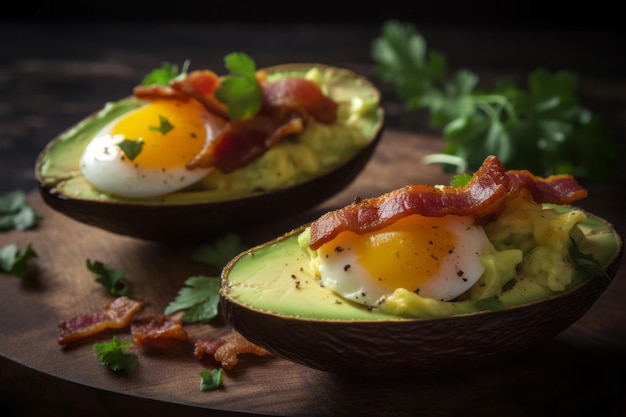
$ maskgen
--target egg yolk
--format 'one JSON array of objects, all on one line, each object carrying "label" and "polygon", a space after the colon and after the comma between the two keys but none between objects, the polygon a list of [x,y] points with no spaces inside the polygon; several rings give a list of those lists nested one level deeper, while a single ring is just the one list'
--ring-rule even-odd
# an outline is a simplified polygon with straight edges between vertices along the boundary
[{"label": "egg yolk", "polygon": [[206,137],[207,123],[206,118],[210,117],[200,104],[193,101],[159,100],[150,103],[134,111],[123,118],[112,127],[111,135],[120,135],[129,140],[141,140],[143,144],[141,151],[132,161],[137,167],[154,168],[169,168],[183,166],[202,150]]},{"label": "egg yolk", "polygon": [[[345,250],[350,250],[356,262],[367,271],[369,276],[376,280],[383,286],[391,289],[404,288],[410,291],[418,291],[420,286],[428,282],[438,274],[445,258],[453,253],[457,245],[457,235],[446,227],[447,219],[440,217],[430,217],[413,215],[402,218],[382,230],[362,235],[350,232],[344,232],[320,249],[322,257],[329,250],[339,252]],[[343,268],[347,271],[352,266],[344,264]]]}]

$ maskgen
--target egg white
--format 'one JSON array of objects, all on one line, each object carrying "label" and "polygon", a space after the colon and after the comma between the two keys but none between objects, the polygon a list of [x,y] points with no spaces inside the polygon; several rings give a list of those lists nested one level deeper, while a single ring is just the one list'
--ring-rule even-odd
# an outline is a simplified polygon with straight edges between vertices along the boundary
[{"label": "egg white", "polygon": [[[476,283],[485,270],[480,258],[482,253],[491,245],[482,227],[475,225],[473,216],[445,216],[445,222],[441,225],[456,236],[456,246],[454,250],[441,259],[439,270],[426,282],[421,282],[417,291],[411,279],[412,270],[407,269],[403,287],[407,290],[416,292],[422,297],[445,301],[451,300],[461,295]],[[340,250],[332,241],[319,248],[316,266],[323,286],[337,293],[346,299],[368,306],[374,307],[384,300],[385,296],[393,293],[398,288],[386,285],[384,281],[370,274],[359,261],[358,256],[354,249],[344,242]],[[388,251],[376,253],[377,260],[388,264],[400,262],[395,254]],[[369,239],[393,239],[398,237],[383,230],[372,235]]]}]

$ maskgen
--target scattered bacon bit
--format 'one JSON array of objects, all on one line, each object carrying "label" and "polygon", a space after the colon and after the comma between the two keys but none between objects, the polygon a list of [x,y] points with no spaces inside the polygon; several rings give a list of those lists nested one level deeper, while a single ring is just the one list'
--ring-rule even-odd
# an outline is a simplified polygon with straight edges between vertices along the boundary
[{"label": "scattered bacon bit", "polygon": [[587,196],[587,191],[579,185],[571,175],[561,175],[544,178],[537,177],[527,171],[506,171],[499,159],[493,155],[487,157],[480,168],[476,171],[469,183],[462,187],[419,185],[410,185],[378,197],[356,201],[350,205],[327,213],[311,224],[310,249],[316,249],[330,241],[339,233],[348,230],[361,234],[381,229],[400,218],[413,214],[437,217],[450,214],[457,215],[474,215],[479,223],[485,223],[494,219],[504,208],[508,199],[515,197],[523,190],[529,191],[537,203],[567,204]]},{"label": "scattered bacon bit", "polygon": [[77,340],[93,335],[108,329],[119,329],[127,326],[137,312],[143,308],[143,302],[136,301],[124,296],[122,296],[105,305],[104,311],[96,313],[78,315],[68,320],[59,323],[60,334],[57,342],[61,345],[66,345]]},{"label": "scattered bacon bit", "polygon": [[200,339],[195,343],[194,356],[199,359],[203,359],[208,355],[212,355],[216,361],[220,362],[222,367],[226,370],[231,370],[238,362],[238,355],[244,353],[249,353],[260,356],[266,356],[268,353],[265,349],[250,342],[237,332],[233,330],[228,334],[218,339]]},{"label": "scattered bacon bit", "polygon": [[131,332],[133,339],[134,345],[140,345],[159,346],[162,341],[173,341],[171,340],[186,341],[189,339],[187,332],[183,328],[183,322],[179,319],[174,319],[164,315],[148,316],[134,318],[131,323]]}]

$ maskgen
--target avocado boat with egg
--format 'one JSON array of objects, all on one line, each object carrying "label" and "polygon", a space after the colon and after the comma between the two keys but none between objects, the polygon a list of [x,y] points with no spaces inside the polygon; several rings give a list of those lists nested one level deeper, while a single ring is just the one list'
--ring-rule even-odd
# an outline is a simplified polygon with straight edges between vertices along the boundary
[{"label": "avocado boat with egg", "polygon": [[[235,116],[230,112],[239,109],[233,102],[247,100],[245,96],[222,92],[220,96],[228,105],[217,99],[219,87],[228,79],[208,71],[196,71],[170,80],[168,85],[139,86],[133,96],[111,103],[52,140],[39,156],[36,167],[36,177],[43,200],[54,209],[76,220],[119,234],[152,240],[204,240],[228,232],[237,232],[258,223],[267,222],[307,210],[335,194],[351,183],[369,160],[381,137],[384,121],[379,90],[365,78],[350,70],[319,64],[286,64],[258,70],[248,76],[262,86],[284,84],[294,79],[313,91],[291,100],[280,96],[280,89],[264,88],[256,92],[261,107],[251,113]],[[149,135],[155,135],[155,141],[180,135],[176,143],[189,142],[189,146],[183,150],[173,147],[171,140],[145,170],[141,165],[154,147]],[[123,119],[132,113],[136,115],[133,133],[117,134]],[[99,136],[112,142],[103,144],[91,161],[84,156]],[[228,138],[214,146],[209,138],[200,142],[199,135],[226,137],[220,133],[230,128]],[[148,103],[161,106],[150,113],[145,111]],[[180,110],[183,106],[193,107],[192,116]],[[324,104],[333,104],[331,118]],[[167,106],[174,109],[171,117],[166,116]],[[267,101],[278,102],[268,110]],[[215,84],[207,89],[207,80]],[[164,160],[167,167],[157,167]]]},{"label": "avocado boat with egg", "polygon": [[[557,335],[582,317],[610,283],[618,269],[623,255],[623,240],[609,222],[569,204],[587,193],[566,176],[542,179],[523,172],[503,171],[493,162],[461,190],[449,187],[409,186],[374,199],[363,200],[324,215],[316,221],[245,252],[233,259],[222,272],[221,306],[227,321],[246,338],[275,354],[310,367],[340,374],[392,377],[471,368],[499,360]],[[407,258],[421,251],[428,257],[450,258],[462,248],[448,248],[422,230],[413,237],[396,223],[417,218],[425,219],[436,236],[459,242],[443,230],[450,216],[476,220],[459,231],[484,229],[490,242],[466,257],[483,264],[473,278],[469,267],[458,268],[451,274],[437,274],[433,267],[415,274],[424,257],[413,264]],[[382,280],[405,281],[405,285],[366,302],[368,296],[379,290]],[[363,243],[382,250],[376,257],[370,251],[360,258],[355,248]],[[385,266],[367,279],[372,263]],[[448,293],[451,283],[461,285],[456,293]],[[336,268],[329,266],[332,259],[341,259]],[[431,248],[441,246],[443,255]],[[477,194],[486,200],[471,200]],[[355,257],[344,257],[351,250]]]}]

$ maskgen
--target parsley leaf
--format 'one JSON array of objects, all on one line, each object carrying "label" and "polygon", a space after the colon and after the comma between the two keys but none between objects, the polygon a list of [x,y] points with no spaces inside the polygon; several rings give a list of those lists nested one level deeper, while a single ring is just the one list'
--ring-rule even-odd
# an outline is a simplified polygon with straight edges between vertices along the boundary
[{"label": "parsley leaf", "polygon": [[11,229],[22,230],[27,230],[33,228],[36,224],[40,216],[27,201],[25,193],[20,190],[16,190],[0,195],[0,231],[13,230]]},{"label": "parsley leaf", "polygon": [[219,388],[223,386],[223,368],[217,368],[210,371],[206,369],[201,370],[200,375],[201,379],[200,390],[203,391],[208,391],[213,390]]},{"label": "parsley leaf", "polygon": [[523,89],[505,80],[498,80],[491,90],[480,90],[479,76],[464,68],[452,74],[448,72],[444,55],[436,51],[429,51],[424,37],[411,25],[392,20],[385,23],[381,35],[373,42],[371,52],[376,65],[376,70],[383,80],[392,84],[397,95],[410,111],[425,109],[429,112],[431,125],[441,130],[447,143],[440,154],[429,155],[424,159],[424,163],[442,163],[444,171],[475,172],[488,155],[496,155],[508,169],[526,169],[540,176],[568,173],[582,180],[603,181],[613,174],[621,154],[616,140],[601,120],[580,104],[576,94],[579,80],[575,72],[561,71],[552,74],[541,68],[532,71],[528,77],[528,88]]},{"label": "parsley leaf", "polygon": [[478,300],[474,302],[474,306],[479,310],[485,310],[496,311],[501,310],[504,306],[503,302],[495,297]]},{"label": "parsley leaf", "polygon": [[169,303],[164,312],[167,315],[180,311],[185,311],[182,318],[183,322],[188,323],[208,322],[217,316],[218,312],[220,281],[219,277],[196,276],[188,278],[185,282],[186,286],[180,290],[175,300]]},{"label": "parsley leaf", "polygon": [[227,265],[227,263],[237,255],[245,250],[245,247],[243,246],[239,235],[230,233],[225,235],[220,238],[216,239],[213,243],[199,246],[193,250],[190,256],[192,260],[214,266],[220,269]]},{"label": "parsley leaf", "polygon": [[159,119],[160,125],[158,126],[149,126],[149,130],[151,131],[155,131],[159,132],[164,135],[165,135],[174,128],[174,127],[165,116],[159,115]]},{"label": "parsley leaf", "polygon": [[117,336],[113,336],[112,340],[113,341],[93,344],[93,349],[100,363],[115,372],[120,372],[120,371],[128,373],[135,369],[138,364],[138,360],[136,355],[125,351],[133,344],[131,342],[121,341]]},{"label": "parsley leaf", "polygon": [[594,258],[591,254],[584,254],[579,248],[574,238],[570,238],[570,245],[568,253],[568,256],[575,270],[583,273],[592,277],[602,277],[611,281],[611,277],[601,265],[598,260]]},{"label": "parsley leaf", "polygon": [[126,138],[121,141],[117,143],[117,144],[127,157],[132,161],[138,156],[142,149],[144,144],[143,140],[139,139],[138,140],[126,139]]},{"label": "parsley leaf", "polygon": [[460,187],[464,186],[468,183],[469,183],[472,178],[472,174],[464,173],[466,174],[458,174],[454,175],[452,180],[449,184],[453,187]]},{"label": "parsley leaf", "polygon": [[111,295],[116,296],[114,297],[125,296],[132,297],[132,292],[126,284],[124,280],[124,269],[114,269],[110,268],[100,261],[91,262],[88,258],[86,262],[87,269],[96,275],[95,281],[103,285]]},{"label": "parsley leaf", "polygon": [[1,248],[0,249],[0,270],[7,272],[15,276],[22,278],[26,276],[28,263],[29,260],[37,257],[37,253],[33,249],[31,244],[29,243],[24,250],[20,250],[16,244],[9,244]]},{"label": "parsley leaf", "polygon": [[177,65],[167,62],[162,63],[161,67],[153,70],[143,78],[142,85],[168,85],[172,80],[186,76],[187,72],[190,63],[188,59],[184,63],[180,73]]},{"label": "parsley leaf", "polygon": [[224,77],[220,85],[215,92],[215,97],[220,101],[228,106],[229,117],[236,120],[245,119],[253,116],[257,114],[261,107],[263,98],[260,86],[256,78],[256,65],[253,59],[244,53],[231,53],[225,57],[225,64],[231,74]]}]

